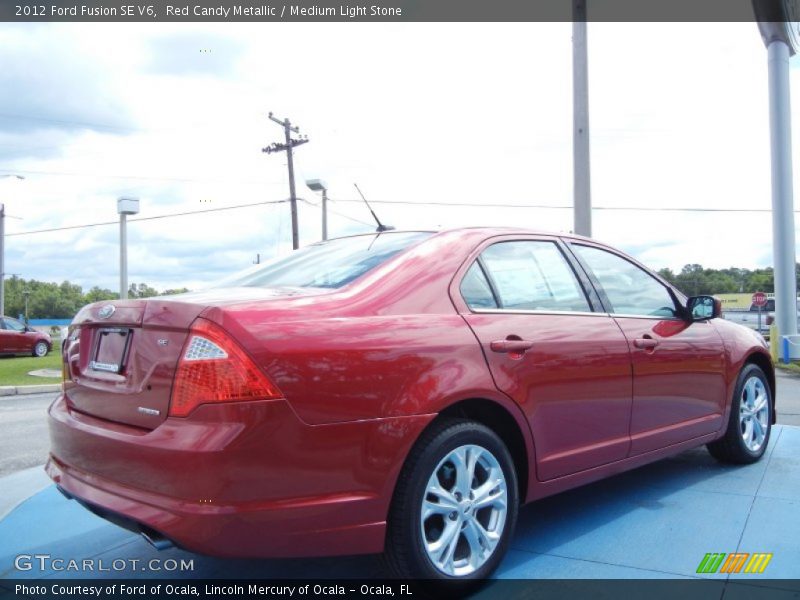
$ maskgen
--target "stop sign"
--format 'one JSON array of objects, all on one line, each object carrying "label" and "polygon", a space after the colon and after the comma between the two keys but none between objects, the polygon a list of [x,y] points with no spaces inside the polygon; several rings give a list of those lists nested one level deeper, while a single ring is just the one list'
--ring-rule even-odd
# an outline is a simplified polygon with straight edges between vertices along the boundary
[{"label": "stop sign", "polygon": [[767,302],[767,295],[763,292],[755,292],[752,296],[752,303],[758,307],[762,307],[766,306]]}]

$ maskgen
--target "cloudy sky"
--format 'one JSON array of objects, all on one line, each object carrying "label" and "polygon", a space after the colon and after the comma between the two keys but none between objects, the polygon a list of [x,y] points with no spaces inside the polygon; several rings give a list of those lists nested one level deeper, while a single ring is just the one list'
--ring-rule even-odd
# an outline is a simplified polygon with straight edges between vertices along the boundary
[{"label": "cloudy sky", "polygon": [[[357,182],[384,222],[403,228],[498,224],[567,232],[572,228],[571,108],[571,24],[468,24],[270,24],[3,24],[0,28],[0,88],[0,173],[26,177],[0,179],[0,198],[7,206],[6,274],[51,281],[71,280],[85,286],[118,287],[118,229],[114,224],[31,234],[38,230],[116,221],[116,197],[139,196],[142,218],[282,200],[289,197],[285,155],[263,155],[261,148],[282,138],[282,130],[267,118],[268,111],[291,118],[312,141],[295,151],[300,207],[302,245],[320,239],[319,198],[302,183],[307,178],[325,178],[331,191],[330,235],[343,235],[375,228],[352,183]],[[593,216],[594,237],[624,249],[652,267],[678,269],[690,262],[712,267],[772,265],[771,218],[768,212],[689,212],[641,209],[770,209],[766,54],[755,24],[594,24],[589,25]],[[291,248],[289,204],[278,203],[129,223],[129,280],[163,288],[183,286],[195,288]],[[795,157],[800,156],[800,70],[793,58]],[[431,203],[462,203],[457,208]]]}]

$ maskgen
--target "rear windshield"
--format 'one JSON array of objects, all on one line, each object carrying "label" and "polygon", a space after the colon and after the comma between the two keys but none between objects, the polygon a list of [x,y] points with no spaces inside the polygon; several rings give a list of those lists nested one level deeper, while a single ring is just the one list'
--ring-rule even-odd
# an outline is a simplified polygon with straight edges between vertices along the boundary
[{"label": "rear windshield", "polygon": [[398,253],[431,236],[431,232],[385,232],[378,234],[342,238],[302,248],[287,256],[276,259],[220,282],[217,286],[293,287],[340,288],[383,263]]}]

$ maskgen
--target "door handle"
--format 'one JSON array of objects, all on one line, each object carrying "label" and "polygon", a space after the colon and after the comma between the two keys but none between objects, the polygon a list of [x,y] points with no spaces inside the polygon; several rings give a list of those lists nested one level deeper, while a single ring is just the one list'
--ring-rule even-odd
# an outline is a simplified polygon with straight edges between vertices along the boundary
[{"label": "door handle", "polygon": [[498,340],[490,342],[490,349],[495,352],[502,353],[518,353],[520,354],[533,347],[534,342],[525,340]]},{"label": "door handle", "polygon": [[634,340],[634,347],[641,349],[654,349],[658,344],[658,340],[648,337],[643,338],[638,338]]}]

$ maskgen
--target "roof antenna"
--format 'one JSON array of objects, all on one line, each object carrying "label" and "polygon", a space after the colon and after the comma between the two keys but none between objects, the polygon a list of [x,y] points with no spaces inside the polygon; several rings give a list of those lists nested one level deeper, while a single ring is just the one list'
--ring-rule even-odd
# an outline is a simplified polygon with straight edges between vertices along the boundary
[{"label": "roof antenna", "polygon": [[395,230],[395,226],[386,225],[382,224],[365,197],[356,183],[354,183],[354,186],[363,200],[367,206],[378,226],[376,230],[378,233],[391,230]]}]

